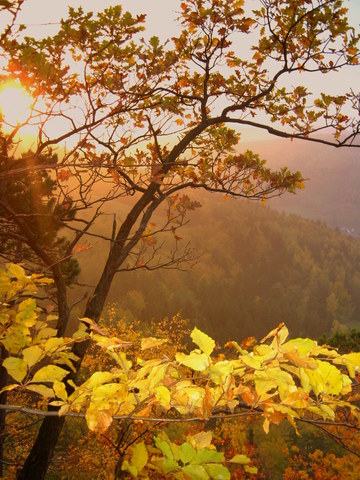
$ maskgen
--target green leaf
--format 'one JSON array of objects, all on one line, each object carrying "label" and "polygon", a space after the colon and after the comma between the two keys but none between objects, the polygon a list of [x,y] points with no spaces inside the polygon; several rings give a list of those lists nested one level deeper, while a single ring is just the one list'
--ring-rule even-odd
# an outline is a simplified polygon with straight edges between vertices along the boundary
[{"label": "green leaf", "polygon": [[22,355],[23,353],[23,357],[27,364],[29,368],[31,367],[40,361],[40,359],[44,356],[44,352],[43,351],[39,346],[35,345],[27,348],[23,350]]},{"label": "green leaf", "polygon": [[185,442],[180,446],[179,451],[179,457],[183,464],[185,464],[190,463],[192,459],[193,459],[197,452],[196,451],[188,442]]},{"label": "green leaf", "polygon": [[258,472],[258,471],[257,467],[245,465],[244,468],[244,470],[248,473],[253,474],[257,474]]},{"label": "green leaf", "polygon": [[235,463],[244,465],[250,463],[250,458],[245,455],[241,454],[237,454],[230,460],[228,460],[232,463]]},{"label": "green leaf", "polygon": [[230,480],[231,476],[229,471],[225,466],[218,464],[211,464],[207,465],[204,465],[205,468],[207,472],[210,477],[211,478],[215,480]]},{"label": "green leaf", "polygon": [[153,36],[151,37],[149,42],[151,46],[155,49],[159,46],[159,38],[157,36]]},{"label": "green leaf", "polygon": [[225,461],[225,457],[223,452],[219,452],[215,450],[207,449],[202,449],[195,453],[196,454],[190,463],[195,465],[207,463],[217,463]]},{"label": "green leaf", "polygon": [[27,364],[25,360],[13,357],[7,357],[3,362],[3,366],[7,371],[9,375],[17,381],[20,382],[24,379],[27,373]]},{"label": "green leaf", "polygon": [[199,465],[187,465],[182,468],[183,472],[191,478],[191,480],[208,480],[209,476],[207,472],[203,466]]},{"label": "green leaf", "polygon": [[55,382],[56,380],[60,381],[64,379],[64,378],[69,372],[62,368],[55,365],[48,365],[43,367],[36,372],[31,382],[40,382],[38,383],[47,382]]},{"label": "green leaf", "polygon": [[191,337],[193,341],[196,345],[198,345],[202,352],[203,352],[207,355],[210,356],[213,351],[215,347],[215,341],[210,337],[195,327],[191,333]]},{"label": "green leaf", "polygon": [[148,461],[148,454],[147,449],[143,441],[140,443],[136,444],[133,449],[132,457],[131,458],[131,464],[135,466],[138,472],[140,472],[146,465]]},{"label": "green leaf", "polygon": [[136,467],[129,464],[129,463],[126,459],[122,464],[121,470],[124,471],[128,471],[133,477],[137,477],[138,475],[138,473]]},{"label": "green leaf", "polygon": [[164,440],[161,437],[157,436],[159,437],[155,437],[155,444],[168,459],[172,460],[174,459],[172,451],[170,446],[169,443]]},{"label": "green leaf", "polygon": [[169,459],[164,459],[162,463],[162,468],[165,474],[179,469],[179,465],[175,460]]}]

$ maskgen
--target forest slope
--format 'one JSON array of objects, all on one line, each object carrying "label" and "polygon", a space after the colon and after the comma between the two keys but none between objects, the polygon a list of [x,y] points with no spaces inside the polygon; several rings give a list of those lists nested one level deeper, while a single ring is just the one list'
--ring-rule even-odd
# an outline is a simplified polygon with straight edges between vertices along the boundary
[{"label": "forest slope", "polygon": [[[178,312],[222,342],[230,337],[240,339],[250,335],[259,337],[282,321],[286,322],[292,334],[315,337],[325,332],[330,332],[335,323],[348,323],[355,327],[360,318],[360,243],[357,239],[345,236],[319,222],[308,221],[298,216],[281,214],[266,207],[243,201],[222,200],[205,194],[200,199],[203,207],[192,213],[190,226],[181,234],[185,243],[189,238],[202,255],[197,265],[188,272],[158,270],[150,272],[139,271],[119,273],[108,300],[118,303],[119,312],[130,320],[134,317],[146,321],[154,317],[159,318],[173,315]],[[82,279],[89,283],[106,250],[99,242],[81,254],[82,264]]]}]

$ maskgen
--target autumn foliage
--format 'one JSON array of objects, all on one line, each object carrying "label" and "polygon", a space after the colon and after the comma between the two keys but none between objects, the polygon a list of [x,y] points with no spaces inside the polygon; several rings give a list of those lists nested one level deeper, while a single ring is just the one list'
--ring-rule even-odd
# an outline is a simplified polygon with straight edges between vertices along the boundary
[{"label": "autumn foliage", "polygon": [[[44,479],[68,417],[84,420],[93,435],[103,436],[117,424],[122,432],[111,445],[116,456],[115,476],[164,476],[187,479],[229,478],[232,467],[254,475],[256,468],[246,454],[236,453],[228,458],[215,448],[211,431],[191,432],[180,441],[160,426],[184,422],[207,423],[227,417],[260,417],[265,431],[287,419],[296,431],[298,423],[336,423],[340,414],[349,428],[358,420],[356,387],[360,353],[341,354],[310,339],[288,339],[288,328],[282,323],[259,342],[229,342],[224,352],[217,350],[215,340],[197,328],[192,329],[187,349],[167,348],[165,339],[152,334],[127,340],[123,334],[100,323],[112,283],[120,272],[191,267],[198,257],[178,232],[187,223],[187,214],[200,206],[190,195],[194,189],[260,201],[303,188],[305,182],[300,172],[292,172],[285,166],[273,171],[256,152],[240,149],[241,127],[249,127],[280,137],[342,147],[359,147],[359,97],[353,90],[336,95],[326,92],[312,92],[299,82],[300,73],[325,75],[359,65],[358,35],[349,22],[342,0],[257,0],[184,0],[178,4],[178,29],[167,42],[145,33],[145,14],[132,15],[117,4],[96,14],[71,7],[54,35],[35,39],[19,21],[24,0],[0,1],[0,10],[8,15],[9,22],[1,34],[1,56],[4,61],[3,78],[14,80],[34,98],[27,119],[16,124],[1,114],[0,148],[0,252],[9,265],[1,274],[2,303],[1,322],[2,363],[0,433],[6,432],[5,411],[44,417],[24,464],[19,467],[18,480]],[[105,241],[107,255],[87,296],[69,301],[69,287],[75,284],[79,271],[77,259],[96,240]],[[18,146],[27,124],[35,130],[31,150],[19,155]],[[85,301],[76,333],[68,336],[72,310]],[[92,347],[103,363],[94,371],[83,361]],[[105,233],[97,230],[97,220],[110,212],[112,221]],[[135,424],[157,424],[159,431],[136,434]],[[30,407],[6,402],[17,395],[30,400]],[[116,207],[118,200],[126,206],[126,213],[118,217]],[[126,437],[127,424],[134,435],[124,447],[121,439]],[[45,306],[38,305],[33,295],[38,287]],[[162,206],[165,212],[158,223],[153,216]],[[288,77],[296,83],[287,87]],[[53,302],[53,312],[45,302]]]},{"label": "autumn foliage", "polygon": [[[117,443],[118,462],[114,469],[127,471],[134,477],[150,477],[154,471],[159,475],[172,474],[177,478],[230,478],[230,470],[240,464],[247,473],[257,474],[257,469],[246,454],[233,451],[231,458],[216,450],[211,431],[202,430],[198,433],[189,434],[184,442],[173,441],[164,431],[151,433],[147,424],[168,425],[184,421],[205,423],[212,419],[257,417],[262,418],[264,432],[269,432],[269,426],[288,420],[297,431],[297,423],[338,425],[356,428],[360,413],[357,404],[357,373],[359,369],[360,353],[340,354],[335,350],[309,339],[287,339],[288,333],[285,326],[281,325],[271,332],[259,343],[252,339],[240,345],[233,341],[227,343],[228,353],[216,354],[214,340],[196,328],[191,331],[191,339],[196,348],[181,352],[182,336],[178,345],[173,343],[170,349],[163,348],[169,339],[135,335],[131,325],[128,334],[118,338],[112,331],[97,325],[89,319],[83,318],[78,329],[70,338],[56,336],[57,330],[48,325],[55,319],[53,315],[44,316],[32,296],[51,281],[39,275],[26,276],[22,267],[10,263],[7,271],[1,271],[1,292],[3,300],[1,315],[1,343],[7,354],[3,364],[11,381],[2,391],[12,392],[10,397],[21,405],[10,403],[5,409],[37,415],[72,415],[86,420],[89,431],[95,433],[106,447],[103,454]],[[99,370],[93,371],[91,361],[85,362],[77,383],[65,379],[77,359],[71,350],[72,343],[90,341],[97,355],[89,353],[89,357]],[[130,429],[130,425],[136,425],[125,445],[120,441],[122,428]],[[47,405],[59,407],[59,411],[46,413],[43,409]],[[77,446],[69,455],[76,458]],[[111,431],[114,422],[119,424],[115,431]],[[23,295],[31,297],[19,302]]]}]

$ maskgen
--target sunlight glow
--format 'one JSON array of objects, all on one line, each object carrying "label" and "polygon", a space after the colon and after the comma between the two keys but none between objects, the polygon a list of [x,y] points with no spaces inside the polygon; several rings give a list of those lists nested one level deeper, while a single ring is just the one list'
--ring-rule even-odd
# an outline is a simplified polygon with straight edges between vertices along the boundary
[{"label": "sunlight glow", "polygon": [[24,122],[31,115],[31,108],[34,100],[21,85],[17,80],[7,80],[0,85],[0,113],[2,118],[4,130],[8,129]]}]

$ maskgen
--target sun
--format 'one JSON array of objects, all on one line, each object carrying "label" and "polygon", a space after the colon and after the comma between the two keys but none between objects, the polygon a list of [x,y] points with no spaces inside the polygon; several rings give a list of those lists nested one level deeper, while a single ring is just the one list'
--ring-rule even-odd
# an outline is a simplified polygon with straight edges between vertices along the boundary
[{"label": "sun", "polygon": [[31,108],[34,101],[33,99],[21,84],[16,80],[6,80],[0,84],[0,111],[4,127],[9,128],[13,127],[26,121],[26,119],[31,115]]}]

